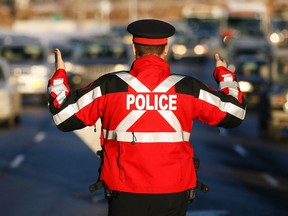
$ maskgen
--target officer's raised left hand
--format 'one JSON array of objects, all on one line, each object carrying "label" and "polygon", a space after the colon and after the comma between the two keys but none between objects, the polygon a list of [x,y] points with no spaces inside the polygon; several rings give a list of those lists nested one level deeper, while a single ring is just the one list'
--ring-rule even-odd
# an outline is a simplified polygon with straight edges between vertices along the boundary
[{"label": "officer's raised left hand", "polygon": [[57,47],[55,50],[55,70],[61,69],[65,69],[65,65],[63,60],[62,57],[61,52]]}]

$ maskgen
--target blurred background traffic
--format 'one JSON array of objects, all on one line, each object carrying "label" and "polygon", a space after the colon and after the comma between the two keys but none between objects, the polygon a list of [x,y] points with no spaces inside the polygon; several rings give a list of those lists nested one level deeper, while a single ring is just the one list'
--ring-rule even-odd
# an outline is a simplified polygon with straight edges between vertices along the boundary
[{"label": "blurred background traffic", "polygon": [[70,82],[72,88],[83,87],[104,73],[122,70],[128,70],[134,58],[130,50],[131,38],[126,31],[126,27],[129,22],[142,18],[154,18],[166,20],[176,25],[177,33],[170,40],[171,52],[167,59],[172,64],[184,64],[188,65],[192,63],[207,64],[218,51],[229,64],[229,69],[237,73],[241,89],[245,94],[248,104],[248,110],[258,111],[259,136],[280,140],[288,126],[288,2],[283,0],[236,1],[230,0],[223,1],[198,0],[145,0],[141,1],[133,0],[76,0],[72,2],[65,0],[0,0],[0,57],[1,98],[0,105],[0,117],[2,124],[11,127],[15,126],[20,119],[24,98],[38,96],[40,104],[46,104],[47,97],[46,93],[47,81],[54,71],[54,50],[57,46],[62,50]]}]

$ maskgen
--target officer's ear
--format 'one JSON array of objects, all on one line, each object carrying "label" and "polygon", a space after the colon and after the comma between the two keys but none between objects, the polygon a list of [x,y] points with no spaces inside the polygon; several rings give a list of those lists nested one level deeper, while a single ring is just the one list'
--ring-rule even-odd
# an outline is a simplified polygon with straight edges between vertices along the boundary
[{"label": "officer's ear", "polygon": [[169,49],[169,48],[168,44],[166,44],[163,52],[160,57],[164,59],[165,59],[166,55],[167,56]]},{"label": "officer's ear", "polygon": [[164,53],[165,57],[168,53],[169,49],[169,45],[167,44],[165,46]]},{"label": "officer's ear", "polygon": [[132,44],[133,55],[136,56],[136,51],[135,44]]}]

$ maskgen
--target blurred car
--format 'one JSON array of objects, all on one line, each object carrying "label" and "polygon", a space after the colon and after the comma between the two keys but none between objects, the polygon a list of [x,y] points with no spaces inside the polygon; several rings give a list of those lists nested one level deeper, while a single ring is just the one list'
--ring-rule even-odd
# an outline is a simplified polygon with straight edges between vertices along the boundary
[{"label": "blurred car", "polygon": [[219,51],[219,47],[220,48],[222,43],[221,40],[220,31],[219,31],[221,23],[220,18],[212,17],[203,17],[199,18],[193,17],[189,17],[191,18],[187,18],[187,22],[194,36],[195,37],[199,39],[199,40],[202,44],[206,44],[208,47],[210,56],[215,54],[215,51]]},{"label": "blurred car", "polygon": [[288,49],[284,50],[278,50],[275,54],[275,58],[272,65],[271,78],[271,85],[262,93],[261,98],[261,105],[259,111],[259,124],[261,133],[267,137],[274,139],[281,139],[283,129],[288,129]]},{"label": "blurred car", "polygon": [[[260,93],[266,88],[269,83],[270,74],[269,73],[270,68],[269,63],[270,65],[269,59],[263,56],[240,55],[235,61],[233,66],[236,74],[239,82],[239,88],[243,93],[246,99],[247,103],[247,109],[257,109],[260,101]],[[231,64],[229,67],[231,68]]]},{"label": "blurred car", "polygon": [[132,51],[127,45],[122,42],[121,38],[114,38],[103,36],[99,36],[97,37],[80,41],[75,41],[74,39],[74,44],[77,44],[77,56],[73,63],[70,76],[72,84],[76,87],[83,87],[95,80],[101,76],[107,73],[124,70],[129,70],[131,66],[132,60]]},{"label": "blurred car", "polygon": [[209,52],[209,48],[207,44],[202,42],[191,34],[187,33],[183,33],[179,34],[179,33],[175,35],[171,44],[171,52],[169,58],[169,60],[173,61],[186,60],[192,61],[195,60],[199,60],[206,61],[208,58]]},{"label": "blurred car", "polygon": [[243,55],[248,56],[246,55],[255,56],[261,56],[266,58],[271,59],[273,58],[274,52],[273,48],[269,41],[261,34],[260,34],[252,36],[250,35],[240,36],[236,37],[230,40],[229,41],[226,48],[226,55],[229,62],[234,62],[238,57]]},{"label": "blurred car", "polygon": [[271,24],[271,29],[270,40],[276,47],[283,48],[288,48],[288,20],[282,19],[272,19]]},{"label": "blurred car", "polygon": [[50,73],[49,68],[47,62],[47,50],[46,48],[39,39],[31,37],[19,35],[12,35],[8,36],[4,36],[1,41],[0,52],[0,56],[7,60],[11,67],[11,74],[16,81],[18,90],[22,95],[37,95],[44,100],[47,94],[47,84],[50,77]]},{"label": "blurred car", "polygon": [[237,75],[239,82],[239,87],[246,97],[248,108],[254,109],[258,108],[260,99],[260,93],[266,88],[269,83],[270,79],[270,67],[274,54],[274,50],[270,43],[269,43],[267,39],[260,35],[253,37],[248,35],[244,36],[243,35],[238,37],[231,39],[227,45],[227,51],[225,57],[230,64],[228,69],[234,70]]},{"label": "blurred car", "polygon": [[21,96],[17,90],[16,86],[11,83],[9,77],[10,79],[10,69],[8,64],[4,59],[0,58],[0,99],[1,97],[0,104],[0,121],[1,123],[5,123],[8,127],[12,127],[18,122],[20,115],[22,106],[21,105]]}]

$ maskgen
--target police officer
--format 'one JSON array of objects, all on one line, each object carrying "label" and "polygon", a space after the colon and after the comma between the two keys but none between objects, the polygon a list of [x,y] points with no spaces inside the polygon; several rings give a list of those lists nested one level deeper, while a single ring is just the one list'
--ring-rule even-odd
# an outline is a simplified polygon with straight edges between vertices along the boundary
[{"label": "police officer", "polygon": [[235,74],[227,70],[225,62],[221,60],[218,54],[215,55],[216,65],[214,72],[214,77],[221,90],[214,90],[193,77],[175,75],[171,75],[169,64],[164,60],[168,52],[168,38],[174,34],[175,28],[171,25],[160,20],[145,19],[136,21],[128,25],[127,29],[133,36],[133,43],[132,48],[136,58],[130,70],[111,73],[105,75],[96,80],[87,87],[71,92],[67,81],[67,77],[60,50],[56,49],[56,71],[49,82],[49,109],[58,128],[63,131],[70,131],[94,125],[98,118],[101,118],[102,125],[101,136],[101,145],[103,149],[103,161],[100,178],[112,195],[109,200],[109,216],[181,216],[186,214],[188,199],[187,191],[196,187],[196,177],[193,159],[193,148],[189,142],[194,119],[212,125],[229,128],[238,126],[243,120],[246,112],[246,104],[238,85]]}]

